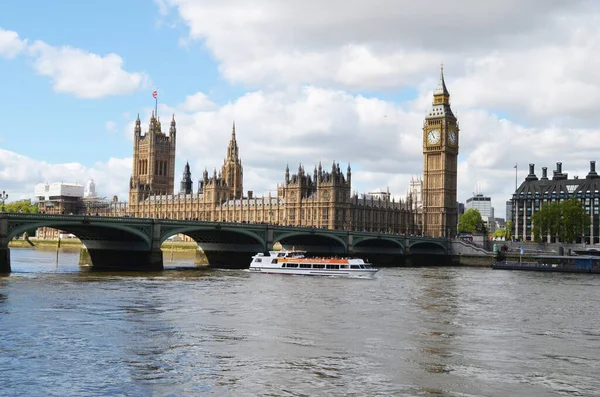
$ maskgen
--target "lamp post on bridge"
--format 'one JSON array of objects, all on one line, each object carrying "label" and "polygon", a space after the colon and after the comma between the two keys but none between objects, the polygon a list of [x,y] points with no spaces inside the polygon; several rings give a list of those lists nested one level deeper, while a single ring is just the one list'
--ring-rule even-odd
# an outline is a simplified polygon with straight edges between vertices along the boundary
[{"label": "lamp post on bridge", "polygon": [[3,190],[1,196],[0,194],[0,199],[2,202],[1,212],[5,212],[5,201],[8,197],[8,194]]},{"label": "lamp post on bridge", "polygon": [[441,209],[440,211],[441,215],[441,237],[446,238],[447,238],[447,232],[445,224],[446,224],[445,219],[446,210],[445,209]]}]

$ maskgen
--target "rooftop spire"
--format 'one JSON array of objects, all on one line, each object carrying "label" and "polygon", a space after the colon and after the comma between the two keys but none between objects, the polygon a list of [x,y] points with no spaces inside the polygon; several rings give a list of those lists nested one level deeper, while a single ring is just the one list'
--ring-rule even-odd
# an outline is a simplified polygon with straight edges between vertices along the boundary
[{"label": "rooftop spire", "polygon": [[232,133],[230,141],[228,146],[227,157],[226,161],[228,160],[232,160],[237,163],[239,160],[239,151],[236,139],[235,130],[235,122],[233,122]]},{"label": "rooftop spire", "polygon": [[443,68],[444,70],[443,63],[441,64],[440,79],[438,85],[435,91],[434,90],[434,95],[450,95],[445,84],[443,70]]}]

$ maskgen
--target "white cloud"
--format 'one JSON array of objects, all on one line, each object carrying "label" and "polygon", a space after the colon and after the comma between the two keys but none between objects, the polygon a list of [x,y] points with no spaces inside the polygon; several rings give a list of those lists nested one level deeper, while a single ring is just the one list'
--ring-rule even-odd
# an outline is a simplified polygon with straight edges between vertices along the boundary
[{"label": "white cloud", "polygon": [[178,106],[184,110],[190,112],[195,111],[210,110],[216,108],[217,105],[209,99],[207,95],[201,92],[195,93],[197,94],[187,96],[184,102]]},{"label": "white cloud", "polygon": [[250,3],[241,0],[217,3],[207,0],[162,0],[158,3],[163,16],[172,8],[188,26],[190,39],[201,40],[214,55],[224,78],[258,87],[301,84],[357,90],[387,90],[418,86],[431,90],[435,71],[442,59],[457,82],[453,98],[466,106],[484,107],[513,113],[526,121],[578,122],[581,117],[596,119],[595,105],[600,96],[600,26],[598,22],[599,4],[582,0],[566,2],[558,0],[546,1],[495,0],[485,1],[464,0],[457,2],[394,0],[378,0],[371,2],[330,1],[326,4],[317,0],[291,1],[260,0]]},{"label": "white cloud", "polygon": [[128,94],[147,84],[148,78],[144,73],[131,73],[124,70],[122,58],[115,54],[109,54],[102,56],[69,46],[53,47],[41,41],[37,41],[29,46],[29,52],[35,59],[33,63],[34,68],[39,74],[51,77],[53,81],[55,91],[73,94],[81,98],[97,98],[114,95]]},{"label": "white cloud", "polygon": [[0,180],[2,184],[1,189],[7,191],[10,201],[33,198],[34,186],[39,183],[52,182],[72,182],[84,184],[91,178],[95,180],[98,194],[110,198],[117,194],[120,200],[127,200],[128,194],[128,183],[131,172],[132,159],[117,159],[111,158],[106,162],[95,163],[93,167],[86,167],[79,163],[50,164],[46,162],[30,158],[4,149],[0,149]]},{"label": "white cloud", "polygon": [[10,59],[14,57],[20,53],[25,49],[27,43],[26,40],[20,39],[18,33],[13,31],[5,30],[0,27],[0,56]]}]

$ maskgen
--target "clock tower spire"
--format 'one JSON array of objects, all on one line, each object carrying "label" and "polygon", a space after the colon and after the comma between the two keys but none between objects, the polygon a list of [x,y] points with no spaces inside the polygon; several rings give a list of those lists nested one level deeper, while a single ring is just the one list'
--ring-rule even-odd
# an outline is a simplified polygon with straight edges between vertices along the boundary
[{"label": "clock tower spire", "polygon": [[458,122],[450,107],[450,95],[445,83],[442,65],[439,82],[433,94],[433,101],[432,106],[425,119],[423,127],[423,144],[424,166],[423,191],[423,234],[434,237],[453,237],[457,231],[457,166],[459,131]]}]

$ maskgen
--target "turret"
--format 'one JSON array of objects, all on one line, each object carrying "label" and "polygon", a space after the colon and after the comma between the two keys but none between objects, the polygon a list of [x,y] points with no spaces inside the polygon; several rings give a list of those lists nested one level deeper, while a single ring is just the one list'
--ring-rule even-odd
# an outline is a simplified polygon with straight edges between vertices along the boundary
[{"label": "turret", "polygon": [[351,180],[351,168],[350,163],[348,163],[347,172],[347,176],[346,174],[348,184],[350,184]]},{"label": "turret", "polygon": [[141,129],[141,121],[138,112],[137,118],[135,122],[135,127],[134,132],[136,136],[136,137],[140,137],[142,132]]},{"label": "turret", "polygon": [[191,178],[191,174],[189,164],[187,161],[184,170],[183,175],[180,186],[180,193],[186,194],[190,194],[192,193],[192,189],[193,183]]},{"label": "turret", "polygon": [[175,118],[173,113],[172,118],[172,119],[170,123],[170,127],[169,134],[171,138],[174,138],[176,134],[176,123]]},{"label": "turret", "polygon": [[290,181],[290,174],[289,165],[286,165],[285,178],[285,184],[288,185]]}]

